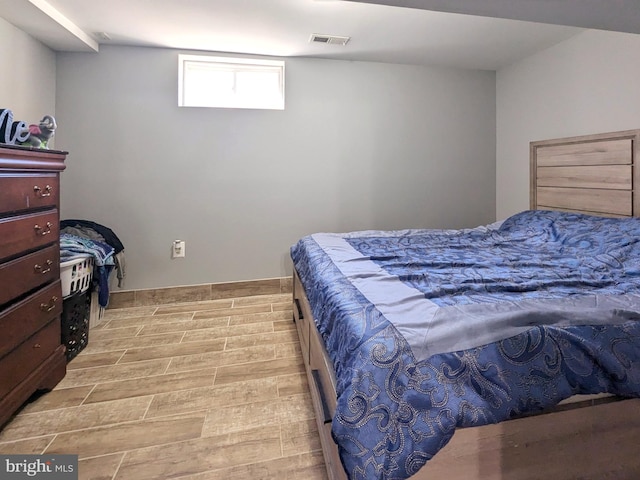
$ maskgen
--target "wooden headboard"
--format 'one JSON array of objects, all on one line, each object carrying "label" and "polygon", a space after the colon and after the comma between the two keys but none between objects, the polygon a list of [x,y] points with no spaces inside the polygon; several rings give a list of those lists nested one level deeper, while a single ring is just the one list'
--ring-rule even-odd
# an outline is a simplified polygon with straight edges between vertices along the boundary
[{"label": "wooden headboard", "polygon": [[640,216],[640,130],[626,131],[542,141],[530,142],[530,208],[535,209],[564,210],[607,216]]}]

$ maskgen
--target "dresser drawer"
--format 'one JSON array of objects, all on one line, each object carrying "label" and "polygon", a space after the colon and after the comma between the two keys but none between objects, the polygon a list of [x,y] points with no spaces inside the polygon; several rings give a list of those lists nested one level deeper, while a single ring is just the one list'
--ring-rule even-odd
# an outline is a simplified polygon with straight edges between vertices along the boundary
[{"label": "dresser drawer", "polygon": [[[14,305],[0,311],[0,358],[9,353],[12,349],[25,340],[55,317],[59,317],[62,312],[63,303],[60,279],[53,284],[47,286]],[[57,343],[61,344],[61,337],[57,337]]]},{"label": "dresser drawer", "polygon": [[0,213],[12,212],[16,211],[49,207],[54,207],[58,204],[59,198],[59,177],[55,174],[28,174],[18,175],[14,174],[12,175],[0,175]]},{"label": "dresser drawer", "polygon": [[56,244],[26,256],[0,265],[0,283],[3,287],[0,291],[0,306],[39,286],[50,282],[60,278],[59,248]]},{"label": "dresser drawer", "polygon": [[17,385],[51,355],[60,346],[61,338],[61,327],[59,317],[49,323],[11,352],[0,360],[0,398],[4,397]]},{"label": "dresser drawer", "polygon": [[9,217],[0,219],[0,238],[3,240],[0,243],[0,260],[59,241],[59,222],[58,211],[54,209],[49,211],[26,215]]}]

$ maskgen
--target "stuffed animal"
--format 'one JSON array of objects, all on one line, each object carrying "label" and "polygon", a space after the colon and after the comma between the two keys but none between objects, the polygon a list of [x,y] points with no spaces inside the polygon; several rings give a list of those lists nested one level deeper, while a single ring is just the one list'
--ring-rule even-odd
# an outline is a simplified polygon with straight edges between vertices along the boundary
[{"label": "stuffed animal", "polygon": [[50,115],[45,115],[39,123],[38,125],[33,124],[29,125],[29,137],[26,142],[22,143],[25,145],[29,145],[36,148],[48,148],[48,143],[53,136],[54,136],[57,125],[54,117]]}]

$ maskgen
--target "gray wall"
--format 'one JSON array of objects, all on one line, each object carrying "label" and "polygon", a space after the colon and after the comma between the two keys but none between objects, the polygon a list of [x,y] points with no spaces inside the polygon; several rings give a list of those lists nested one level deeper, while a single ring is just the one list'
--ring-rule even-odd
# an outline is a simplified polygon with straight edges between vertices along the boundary
[{"label": "gray wall", "polygon": [[497,94],[497,219],[529,207],[529,141],[640,128],[640,35],[627,34],[599,31],[587,31],[497,72],[496,90]]},{"label": "gray wall", "polygon": [[[37,123],[46,114],[55,114],[56,66],[56,57],[54,52],[26,33],[0,18],[0,57],[2,61],[2,67],[0,71],[0,108],[10,109],[14,115],[14,120],[24,121],[28,124]],[[55,139],[51,145],[55,147]]]},{"label": "gray wall", "polygon": [[[57,73],[58,146],[70,151],[63,182],[62,217],[91,219],[115,229],[126,247],[128,289],[290,276],[289,247],[300,237],[311,232],[418,227],[463,227],[493,221],[495,213],[495,73],[372,63],[291,58],[286,65],[286,111],[195,109],[177,108],[177,50],[105,46],[98,54],[58,54]],[[186,259],[170,260],[170,244],[175,239],[186,240]]]}]

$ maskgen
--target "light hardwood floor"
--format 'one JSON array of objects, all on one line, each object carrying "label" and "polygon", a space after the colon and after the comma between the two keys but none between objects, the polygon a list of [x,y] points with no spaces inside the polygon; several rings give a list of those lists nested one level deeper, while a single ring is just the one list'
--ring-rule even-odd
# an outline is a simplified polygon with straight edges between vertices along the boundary
[{"label": "light hardwood floor", "polygon": [[54,390],[30,402],[0,432],[0,452],[27,454],[59,453],[79,454],[79,479],[132,480],[175,478],[187,480],[226,479],[286,479],[325,480],[326,475],[297,336],[292,317],[290,293],[166,305],[123,308],[106,310],[103,322],[90,331],[89,344],[68,366],[67,375]]}]

